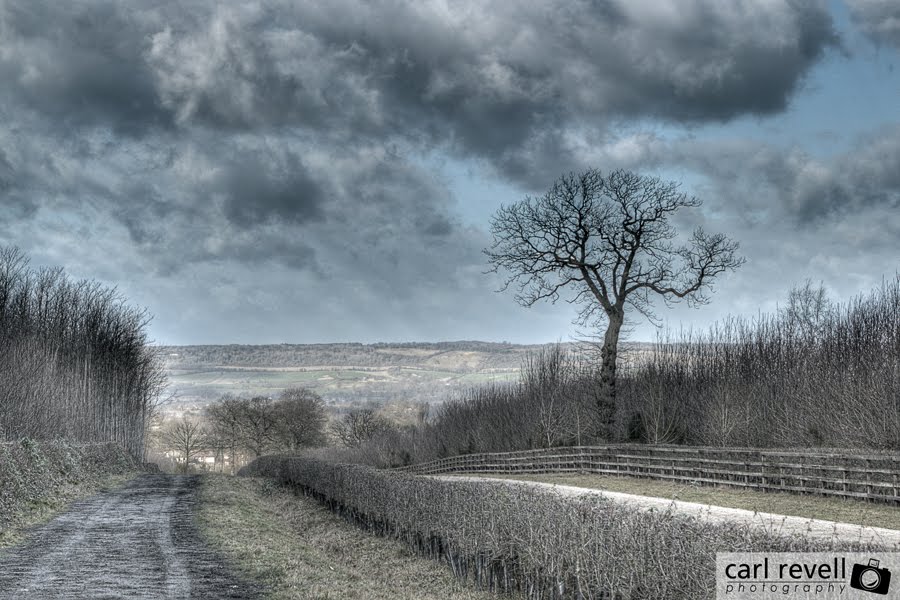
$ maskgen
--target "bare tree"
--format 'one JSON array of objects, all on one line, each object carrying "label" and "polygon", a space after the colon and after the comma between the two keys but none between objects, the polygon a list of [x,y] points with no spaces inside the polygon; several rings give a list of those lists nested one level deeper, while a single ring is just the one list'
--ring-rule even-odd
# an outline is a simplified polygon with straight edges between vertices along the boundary
[{"label": "bare tree", "polygon": [[208,443],[206,430],[200,422],[184,418],[167,426],[162,433],[161,438],[166,448],[177,453],[177,462],[181,463],[182,472],[187,473],[192,458],[207,448]]},{"label": "bare tree", "polygon": [[543,348],[535,354],[528,355],[523,363],[518,391],[524,400],[523,405],[533,412],[540,445],[548,448],[566,441],[567,434],[574,430],[578,433],[577,399],[573,399],[577,380],[581,374],[580,366],[572,352],[564,350],[560,343],[548,348]]},{"label": "bare tree", "polygon": [[803,284],[792,288],[789,293],[787,306],[783,309],[782,314],[789,328],[807,339],[813,339],[818,337],[827,321],[833,314],[836,308],[830,300],[822,282],[817,287],[813,287],[811,280],[807,279]]},{"label": "bare tree", "polygon": [[515,282],[518,292],[515,299],[526,307],[545,299],[555,302],[564,288],[573,288],[572,302],[582,305],[578,320],[582,323],[606,323],[601,360],[601,392],[598,404],[599,422],[609,433],[615,407],[617,350],[628,305],[652,320],[651,299],[657,295],[667,304],[683,299],[693,304],[705,304],[712,281],[721,273],[739,267],[744,260],[736,254],[739,245],[722,234],[709,235],[698,227],[686,244],[676,245],[677,232],[669,217],[681,208],[700,206],[700,201],[679,191],[679,184],[620,170],[604,176],[594,169],[561,177],[542,198],[528,198],[498,210],[492,220],[493,246],[485,251],[495,272],[501,269],[509,274],[504,289]]},{"label": "bare tree", "polygon": [[295,451],[301,448],[324,445],[325,439],[324,429],[327,418],[324,402],[320,396],[311,390],[303,388],[292,388],[284,391],[274,406],[277,419],[277,434],[279,445],[287,450]]},{"label": "bare tree", "polygon": [[242,418],[244,414],[244,404],[248,402],[227,393],[218,402],[207,407],[205,415],[211,426],[211,434],[222,448],[228,450],[231,474],[235,473],[237,467],[240,463],[238,455],[243,446]]},{"label": "bare tree", "polygon": [[391,427],[391,423],[371,408],[353,410],[346,414],[332,425],[332,431],[342,444],[350,448],[358,447],[364,442],[387,430]]},{"label": "bare tree", "polygon": [[240,419],[243,444],[256,458],[262,455],[274,444],[278,424],[274,403],[269,397],[256,396],[241,403],[242,408]]}]

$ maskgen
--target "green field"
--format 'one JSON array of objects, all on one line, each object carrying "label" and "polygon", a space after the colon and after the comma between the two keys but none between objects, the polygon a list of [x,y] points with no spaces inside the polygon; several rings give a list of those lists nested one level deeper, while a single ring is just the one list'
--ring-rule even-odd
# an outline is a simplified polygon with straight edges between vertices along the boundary
[{"label": "green field", "polygon": [[[330,404],[336,405],[399,401],[405,403],[441,403],[466,388],[493,383],[516,382],[521,367],[528,358],[553,348],[556,344],[526,345],[471,341],[451,341],[431,343],[362,344],[358,343],[305,344],[157,346],[156,348],[168,375],[168,395],[181,405],[202,405],[216,400],[228,393],[240,396],[275,396],[290,387],[307,387],[318,393]],[[579,352],[584,349],[573,343],[562,343],[565,349]],[[621,350],[640,350],[642,345],[626,344]]]},{"label": "green field", "polygon": [[463,372],[412,367],[398,367],[355,369],[346,367],[288,368],[217,367],[212,368],[169,370],[169,389],[177,394],[178,400],[204,402],[213,401],[228,393],[240,396],[264,395],[272,396],[292,387],[306,387],[333,401],[368,400],[382,401],[391,399],[418,400],[430,402],[443,400],[460,388],[493,382],[502,383],[516,380],[519,371],[513,369],[485,372]]}]

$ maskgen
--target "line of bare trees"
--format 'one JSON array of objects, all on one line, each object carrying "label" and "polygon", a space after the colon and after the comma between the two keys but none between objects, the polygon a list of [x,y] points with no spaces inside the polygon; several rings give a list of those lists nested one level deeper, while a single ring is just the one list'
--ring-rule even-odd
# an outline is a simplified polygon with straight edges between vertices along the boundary
[{"label": "line of bare trees", "polygon": [[629,413],[632,427],[639,436],[651,442],[677,442],[723,446],[821,446],[900,449],[900,276],[869,293],[840,306],[829,301],[823,289],[808,282],[792,291],[785,308],[777,314],[748,319],[730,319],[699,335],[687,333],[658,345],[642,369],[627,380],[625,396],[631,401],[621,409]]},{"label": "line of bare trees", "polygon": [[519,383],[474,388],[440,406],[430,420],[417,426],[385,428],[339,457],[382,466],[395,466],[462,454],[623,441],[721,446],[790,447],[823,447],[900,449],[900,276],[841,306],[829,301],[824,290],[807,282],[791,291],[786,306],[775,314],[749,319],[731,318],[700,334],[688,332],[669,338],[630,357],[628,366],[620,374],[612,435],[597,437],[597,395],[603,393],[597,363],[590,353],[578,354],[558,347],[532,356],[524,365]]},{"label": "line of bare trees", "polygon": [[327,416],[324,401],[313,391],[302,388],[287,389],[276,399],[260,396],[245,398],[228,395],[207,407],[202,421],[184,419],[169,424],[160,432],[163,448],[176,453],[178,464],[186,470],[193,458],[203,452],[212,452],[218,464],[227,464],[232,472],[247,458],[255,458],[267,453],[296,453],[301,449],[324,445]]},{"label": "line of bare trees", "polygon": [[346,449],[325,454],[334,459],[350,462],[356,461],[381,466],[395,466],[461,454],[595,443],[597,439],[597,396],[603,392],[598,386],[599,370],[585,355],[557,345],[543,349],[525,360],[520,380],[513,384],[495,384],[471,388],[439,406],[430,419],[422,418],[415,424],[398,425],[379,419],[374,411],[356,411],[347,414],[333,426],[334,432]]},{"label": "line of bare trees", "polygon": [[128,306],[120,294],[93,281],[72,281],[60,268],[31,269],[26,257],[18,248],[0,248],[0,440],[24,438],[48,439],[65,438],[84,442],[113,441],[122,444],[137,458],[143,455],[145,429],[155,402],[164,383],[164,373],[153,350],[147,346],[146,327],[150,318],[146,311]]}]

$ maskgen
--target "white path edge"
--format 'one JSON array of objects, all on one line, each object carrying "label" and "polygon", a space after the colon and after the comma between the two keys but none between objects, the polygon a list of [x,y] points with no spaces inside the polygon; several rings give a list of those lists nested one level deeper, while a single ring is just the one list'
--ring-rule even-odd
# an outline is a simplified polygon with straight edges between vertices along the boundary
[{"label": "white path edge", "polygon": [[890,550],[900,551],[900,531],[890,529],[768,513],[647,496],[533,481],[485,477],[475,477],[460,475],[431,476],[446,481],[485,481],[500,482],[512,485],[526,485],[546,488],[565,496],[599,495],[615,501],[632,505],[649,510],[674,511],[713,522],[742,522],[763,528],[772,533],[784,535],[800,534],[817,539],[876,544]]}]

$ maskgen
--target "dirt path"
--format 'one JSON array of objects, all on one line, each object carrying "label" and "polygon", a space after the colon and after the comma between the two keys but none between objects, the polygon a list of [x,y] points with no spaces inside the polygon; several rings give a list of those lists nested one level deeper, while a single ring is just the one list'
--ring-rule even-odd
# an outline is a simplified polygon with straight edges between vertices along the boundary
[{"label": "dirt path", "polygon": [[0,599],[73,599],[130,598],[151,599],[218,599],[255,597],[255,589],[230,574],[218,556],[204,547],[193,524],[192,511],[198,483],[197,476],[141,475],[122,488],[81,501],[46,525],[34,530],[25,544],[11,548],[0,554]]},{"label": "dirt path", "polygon": [[437,477],[448,480],[493,481],[516,485],[532,485],[551,489],[563,495],[573,496],[589,494],[600,495],[615,501],[655,510],[672,510],[714,522],[731,522],[740,521],[764,528],[768,531],[787,535],[798,534],[820,539],[839,539],[845,541],[854,541],[883,545],[886,549],[900,550],[900,531],[889,529],[865,526],[792,516],[781,515],[660,498],[548,483],[487,477],[473,477],[449,475]]}]

